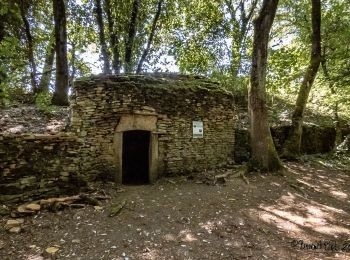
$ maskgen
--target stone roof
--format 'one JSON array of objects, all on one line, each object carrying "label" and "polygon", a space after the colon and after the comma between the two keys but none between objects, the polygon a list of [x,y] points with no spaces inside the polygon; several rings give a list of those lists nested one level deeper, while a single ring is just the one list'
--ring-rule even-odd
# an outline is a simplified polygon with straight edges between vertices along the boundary
[{"label": "stone roof", "polygon": [[89,86],[89,87],[93,87],[105,82],[109,84],[114,84],[119,87],[128,86],[143,87],[147,87],[163,89],[167,90],[170,92],[178,90],[183,90],[187,89],[194,92],[198,91],[219,92],[222,94],[232,95],[232,93],[223,88],[218,82],[213,81],[206,77],[200,76],[189,75],[185,75],[170,73],[152,73],[148,74],[131,74],[109,75],[94,75],[89,77],[85,77],[77,79],[74,83],[74,88],[78,89]]}]

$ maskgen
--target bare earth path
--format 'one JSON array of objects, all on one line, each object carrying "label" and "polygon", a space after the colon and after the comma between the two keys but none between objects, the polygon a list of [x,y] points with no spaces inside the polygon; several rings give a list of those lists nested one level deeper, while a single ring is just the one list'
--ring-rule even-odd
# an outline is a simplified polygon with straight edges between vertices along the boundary
[{"label": "bare earth path", "polygon": [[[229,178],[224,185],[209,185],[198,183],[198,179],[188,180],[183,177],[160,180],[156,185],[114,187],[110,184],[104,187],[106,192],[113,198],[103,203],[102,208],[97,210],[90,206],[80,209],[69,209],[56,213],[42,211],[38,215],[26,217],[22,233],[10,234],[2,228],[8,218],[2,216],[0,230],[0,259],[44,259],[42,252],[48,247],[55,246],[60,248],[53,258],[60,259],[251,259],[350,259],[350,173],[346,166],[338,167],[323,160],[314,159],[311,163],[287,163],[288,169],[301,184],[297,187],[293,187],[282,177],[267,175],[249,175],[249,185],[240,178]],[[126,200],[126,204],[119,214],[109,218],[111,204]]]}]

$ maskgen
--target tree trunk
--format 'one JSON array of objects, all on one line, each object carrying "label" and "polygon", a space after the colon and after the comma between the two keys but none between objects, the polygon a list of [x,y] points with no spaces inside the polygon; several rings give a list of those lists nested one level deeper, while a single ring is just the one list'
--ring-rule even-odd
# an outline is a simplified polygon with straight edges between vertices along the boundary
[{"label": "tree trunk", "polygon": [[312,0],[312,47],[310,60],[309,65],[304,76],[301,86],[299,90],[295,107],[292,117],[292,126],[288,137],[284,146],[283,157],[290,158],[294,158],[300,154],[301,141],[303,120],[304,114],[305,109],[311,88],[317,73],[321,60],[321,35],[320,31],[321,23],[321,5],[320,0]]},{"label": "tree trunk", "polygon": [[237,8],[234,8],[231,3],[230,0],[226,0],[226,4],[229,8],[230,14],[232,18],[231,23],[234,23],[234,29],[232,41],[232,49],[231,47],[232,57],[230,69],[234,85],[242,67],[242,62],[243,54],[246,48],[245,44],[246,40],[246,36],[249,29],[249,24],[255,10],[257,6],[258,1],[256,0],[252,2],[247,15],[246,9],[244,4],[246,0],[241,0],[239,3],[240,15],[240,19],[238,22],[236,16]]},{"label": "tree trunk", "polygon": [[26,11],[24,5],[25,4],[21,1],[19,2],[20,12],[21,18],[24,24],[25,33],[27,42],[27,46],[28,50],[27,51],[28,59],[31,69],[30,76],[32,88],[33,93],[37,93],[38,92],[38,88],[37,79],[36,80],[37,73],[36,64],[34,58],[34,53],[33,38],[32,36],[29,22],[26,16]]},{"label": "tree trunk", "polygon": [[267,58],[267,51],[270,32],[277,8],[278,0],[264,0],[258,17],[254,22],[254,35],[253,44],[252,65],[250,81],[251,81],[249,92],[249,103],[251,126],[250,132],[251,136],[251,141],[252,155],[250,163],[250,170],[271,171],[277,171],[283,169],[283,167],[275,148],[268,123],[268,113],[266,103],[266,91],[265,84],[266,80]]},{"label": "tree trunk", "polygon": [[142,68],[143,64],[146,59],[151,47],[156,30],[158,21],[161,13],[162,5],[164,1],[165,0],[159,0],[157,7],[157,11],[153,20],[151,30],[147,43],[146,47],[143,52],[138,65],[136,73],[138,74],[141,73]]},{"label": "tree trunk", "polygon": [[349,134],[345,137],[344,141],[337,146],[337,150],[338,152],[342,152],[349,153],[350,155],[350,134]]},{"label": "tree trunk", "polygon": [[52,103],[55,105],[66,106],[69,104],[68,99],[68,83],[69,75],[68,71],[67,50],[67,42],[66,19],[66,11],[65,0],[53,0],[54,21],[55,27],[55,38],[56,60],[56,78],[55,91],[53,95]]},{"label": "tree trunk", "polygon": [[71,69],[71,73],[69,81],[69,85],[72,85],[74,81],[76,74],[76,44],[74,42],[70,45],[72,46],[71,51],[71,63],[70,65]]},{"label": "tree trunk", "polygon": [[[4,39],[6,34],[5,31],[5,27],[4,22],[0,22],[0,45],[1,43]],[[0,14],[0,21],[3,21],[4,17],[4,16]]]},{"label": "tree trunk", "polygon": [[[338,101],[335,101],[335,103],[333,109],[333,122],[336,132],[336,138],[335,143],[336,143],[335,147],[339,145],[341,143],[342,139],[342,134],[341,132],[339,119],[338,112]],[[325,52],[325,47],[323,47],[324,51],[323,52],[323,56],[321,60],[322,70],[323,68],[323,73],[325,78],[329,83],[329,87],[331,91],[331,94],[334,95],[336,94],[336,91],[334,87],[334,83],[332,81],[328,71],[326,58],[325,56],[326,50]]]},{"label": "tree trunk", "polygon": [[137,16],[138,18],[139,7],[141,0],[134,0],[133,3],[132,11],[130,19],[128,32],[128,36],[125,47],[125,72],[130,74],[133,70],[132,59],[132,52],[134,40],[136,34]]},{"label": "tree trunk", "polygon": [[103,17],[103,13],[101,5],[101,0],[97,0],[95,1],[96,7],[96,15],[97,23],[99,31],[99,39],[101,47],[101,52],[103,63],[103,73],[106,74],[110,74],[111,72],[109,60],[109,55],[107,46],[105,38],[104,27]]},{"label": "tree trunk", "polygon": [[112,11],[111,7],[110,0],[105,0],[105,11],[107,15],[107,17],[109,33],[110,44],[112,51],[113,58],[112,59],[112,66],[115,74],[119,74],[120,72],[120,59],[119,42],[117,34],[117,31],[114,27],[114,19],[112,16]]},{"label": "tree trunk", "polygon": [[49,84],[51,79],[52,73],[53,63],[55,54],[55,50],[54,35],[53,33],[49,40],[48,46],[46,52],[44,65],[41,79],[40,80],[38,92],[48,92],[49,90]]},{"label": "tree trunk", "polygon": [[[342,133],[339,118],[338,111],[338,107],[339,103],[336,99],[333,109],[333,122],[336,132],[336,134],[335,147],[339,145],[342,141]],[[323,54],[321,58],[321,64],[323,72],[325,78],[329,83],[329,87],[331,91],[331,94],[333,95],[337,94],[334,86],[334,82],[333,82],[329,73],[327,65],[326,52],[326,48],[327,47],[323,46]]]}]

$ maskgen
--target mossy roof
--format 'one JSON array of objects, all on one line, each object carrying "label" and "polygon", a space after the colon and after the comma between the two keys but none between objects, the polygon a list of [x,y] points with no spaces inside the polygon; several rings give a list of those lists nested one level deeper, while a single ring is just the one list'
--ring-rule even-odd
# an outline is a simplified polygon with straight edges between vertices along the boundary
[{"label": "mossy roof", "polygon": [[206,77],[193,75],[186,75],[167,73],[153,73],[151,74],[132,74],[110,75],[94,75],[89,77],[85,77],[77,79],[74,85],[77,88],[82,87],[86,85],[92,86],[99,83],[107,82],[112,83],[117,83],[121,85],[136,85],[157,88],[161,89],[165,89],[169,91],[183,90],[187,89],[194,92],[198,91],[219,92],[225,94],[232,95],[232,93],[228,92],[220,83],[213,81]]}]

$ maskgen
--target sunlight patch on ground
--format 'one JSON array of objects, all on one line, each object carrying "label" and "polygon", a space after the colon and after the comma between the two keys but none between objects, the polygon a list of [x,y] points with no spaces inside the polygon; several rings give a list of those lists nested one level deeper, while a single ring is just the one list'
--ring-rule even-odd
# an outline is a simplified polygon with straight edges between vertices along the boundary
[{"label": "sunlight patch on ground", "polygon": [[[318,192],[323,193],[327,193],[331,196],[338,199],[345,200],[349,197],[342,189],[344,187],[340,186],[346,184],[346,180],[340,178],[332,179],[329,175],[325,170],[316,170],[318,176],[314,177],[309,177],[309,175],[303,172],[301,173],[290,167],[287,167],[288,171],[298,176],[297,181],[309,187]],[[349,176],[341,175],[342,178],[346,178]],[[305,167],[300,167],[303,168]]]},{"label": "sunlight patch on ground", "polygon": [[[160,257],[159,250],[155,249],[151,249],[147,247],[143,249],[143,253],[138,254],[138,259],[142,259],[155,260],[160,259]],[[127,259],[125,258],[124,258],[122,259]]]},{"label": "sunlight patch on ground", "polygon": [[348,197],[349,196],[345,193],[341,191],[337,191],[333,190],[329,192],[331,193],[331,194],[336,197],[342,199],[347,199]]},{"label": "sunlight patch on ground", "polygon": [[204,229],[210,234],[211,234],[213,229],[214,229],[214,223],[210,221],[205,222],[207,223],[199,223],[200,227]]},{"label": "sunlight patch on ground", "polygon": [[293,233],[291,234],[297,235],[301,234],[303,232],[302,230],[298,225],[288,221],[284,221],[279,217],[275,215],[268,212],[264,212],[252,210],[252,212],[251,213],[259,215],[259,219],[260,219],[269,224],[274,225],[279,229],[288,233]]},{"label": "sunlight patch on ground", "polygon": [[260,205],[258,210],[252,210],[251,214],[258,215],[261,220],[271,225],[275,225],[280,230],[301,237],[308,232],[304,228],[310,229],[321,234],[337,237],[341,235],[350,235],[350,229],[334,223],[338,220],[340,220],[348,214],[341,209],[327,206],[311,200],[307,201],[300,201],[300,198],[291,193],[289,193],[280,198],[275,205]]},{"label": "sunlight patch on ground", "polygon": [[282,186],[281,185],[281,184],[276,182],[273,182],[270,184],[278,187]]},{"label": "sunlight patch on ground", "polygon": [[328,179],[328,183],[324,183],[326,182],[322,180],[323,181],[320,180],[312,184],[309,182],[305,181],[306,178],[301,178],[297,181],[309,187],[314,189],[316,191],[322,193],[328,193],[329,195],[338,199],[344,200],[348,198],[348,194],[347,194],[340,189],[342,188],[339,184],[339,182],[335,181],[329,181]]},{"label": "sunlight patch on ground", "polygon": [[191,242],[199,240],[192,234],[190,230],[184,230],[180,231],[180,232],[178,237],[182,240],[180,241],[187,242]]}]

